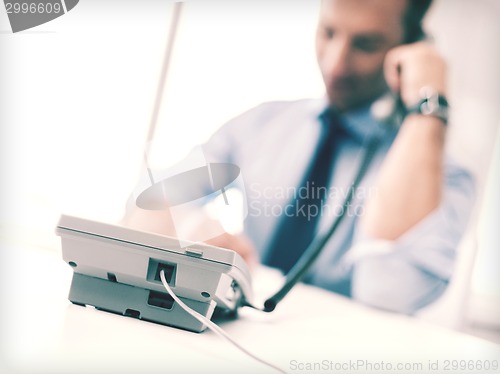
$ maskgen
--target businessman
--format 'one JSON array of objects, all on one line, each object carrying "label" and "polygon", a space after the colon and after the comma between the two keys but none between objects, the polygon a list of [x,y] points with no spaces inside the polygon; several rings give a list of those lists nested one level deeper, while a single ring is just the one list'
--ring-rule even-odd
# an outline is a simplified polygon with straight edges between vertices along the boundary
[{"label": "businessman", "polygon": [[[324,233],[341,214],[345,217],[306,277],[305,281],[378,308],[411,314],[437,299],[445,290],[453,271],[456,249],[466,225],[473,200],[474,189],[471,176],[444,153],[448,121],[447,108],[446,64],[432,45],[425,40],[421,24],[431,1],[419,0],[322,0],[316,35],[317,58],[326,91],[324,99],[266,103],[250,110],[221,127],[203,147],[207,162],[230,162],[239,166],[243,175],[248,206],[244,233],[237,235],[226,233],[211,239],[209,243],[236,250],[249,262],[258,261],[286,272],[290,270],[315,236]],[[128,221],[131,225],[168,233],[169,212],[136,211]],[[343,205],[368,147],[371,151],[368,169],[348,206]],[[375,115],[382,97],[391,97],[404,108],[405,116]]]}]

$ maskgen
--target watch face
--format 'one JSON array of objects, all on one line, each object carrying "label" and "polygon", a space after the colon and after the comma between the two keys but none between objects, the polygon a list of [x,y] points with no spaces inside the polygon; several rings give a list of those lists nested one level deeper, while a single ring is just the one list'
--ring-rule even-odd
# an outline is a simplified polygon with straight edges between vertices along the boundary
[{"label": "watch face", "polygon": [[425,101],[421,103],[420,108],[420,113],[426,115],[430,115],[436,112],[439,104],[435,102],[425,99]]},{"label": "watch face", "polygon": [[446,124],[448,120],[448,102],[446,98],[438,93],[437,91],[431,88],[426,87],[421,90],[422,100],[414,107],[408,109],[408,114],[412,114],[412,113],[425,115],[430,116],[434,116],[442,120]]}]

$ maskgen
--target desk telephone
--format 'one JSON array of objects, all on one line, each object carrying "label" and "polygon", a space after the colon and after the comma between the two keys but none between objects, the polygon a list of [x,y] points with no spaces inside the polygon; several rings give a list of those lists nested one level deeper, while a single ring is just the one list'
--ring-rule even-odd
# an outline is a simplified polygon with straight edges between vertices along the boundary
[{"label": "desk telephone", "polygon": [[[195,319],[179,306],[165,289],[161,280],[162,274],[177,297],[194,310],[209,319],[215,315],[234,316],[239,308],[245,306],[271,313],[277,305],[310,268],[345,216],[339,215],[327,233],[315,238],[287,275],[283,287],[260,307],[254,304],[250,273],[245,262],[236,252],[200,243],[193,243],[181,246],[178,240],[162,235],[134,230],[124,227],[63,215],[60,219],[56,231],[61,238],[63,259],[73,268],[74,273],[69,295],[71,303],[82,305],[92,305],[99,309],[197,332],[203,331],[207,325]],[[392,126],[400,126],[407,112],[400,98],[388,93],[374,103],[371,109],[374,116]],[[170,39],[167,45],[161,80],[158,89],[155,108],[147,141],[152,139],[164,82],[180,10],[181,2],[177,2],[175,10]],[[362,163],[345,200],[343,212],[347,211],[356,189],[367,170],[379,142],[376,138],[367,147]],[[145,151],[145,166],[150,172]],[[156,183],[150,175],[152,188]]]}]

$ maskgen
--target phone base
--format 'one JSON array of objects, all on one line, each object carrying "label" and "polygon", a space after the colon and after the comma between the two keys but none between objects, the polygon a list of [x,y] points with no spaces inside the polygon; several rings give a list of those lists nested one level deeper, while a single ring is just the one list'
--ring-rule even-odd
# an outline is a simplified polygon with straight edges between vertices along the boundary
[{"label": "phone base", "polygon": [[[203,332],[207,327],[182,309],[167,293],[163,293],[95,277],[88,276],[80,273],[74,273],[68,299],[74,304],[83,306],[91,305],[101,310],[175,327],[195,332]],[[216,306],[216,302],[212,300],[206,303],[195,300],[180,298],[186,305],[209,319],[211,318]]]}]

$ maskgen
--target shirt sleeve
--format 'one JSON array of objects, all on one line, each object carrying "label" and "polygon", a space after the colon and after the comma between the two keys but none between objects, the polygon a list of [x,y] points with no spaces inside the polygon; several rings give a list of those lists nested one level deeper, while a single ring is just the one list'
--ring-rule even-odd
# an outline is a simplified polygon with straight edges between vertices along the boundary
[{"label": "shirt sleeve", "polygon": [[472,177],[466,170],[448,162],[445,168],[445,181],[443,199],[439,207],[397,240],[393,241],[382,241],[367,237],[359,228],[357,232],[355,243],[348,253],[348,260],[353,266],[351,297],[361,302],[379,308],[407,314],[412,314],[435,300],[444,292],[453,271],[457,247],[466,228],[474,201],[474,182]]}]

